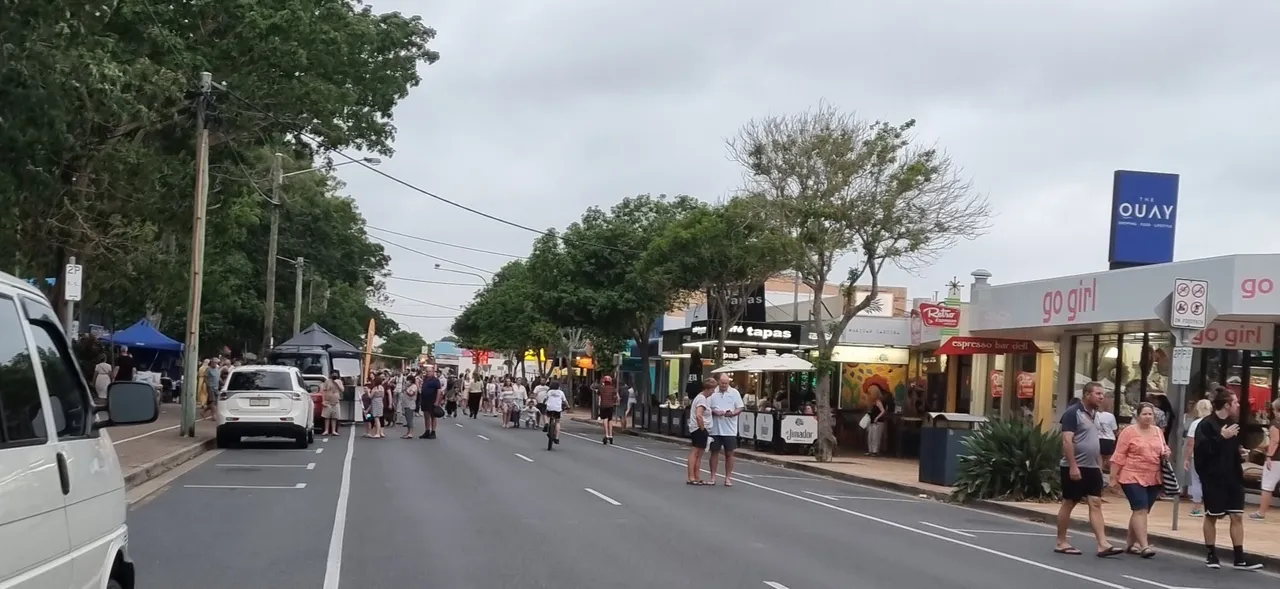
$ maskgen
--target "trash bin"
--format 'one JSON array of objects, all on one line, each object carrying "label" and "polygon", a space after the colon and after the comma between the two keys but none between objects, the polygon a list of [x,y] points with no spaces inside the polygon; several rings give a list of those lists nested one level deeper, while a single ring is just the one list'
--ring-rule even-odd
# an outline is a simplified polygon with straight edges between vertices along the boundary
[{"label": "trash bin", "polygon": [[988,421],[985,417],[956,413],[928,413],[922,425],[920,443],[919,482],[952,487],[957,477],[959,458],[964,453],[963,440]]}]

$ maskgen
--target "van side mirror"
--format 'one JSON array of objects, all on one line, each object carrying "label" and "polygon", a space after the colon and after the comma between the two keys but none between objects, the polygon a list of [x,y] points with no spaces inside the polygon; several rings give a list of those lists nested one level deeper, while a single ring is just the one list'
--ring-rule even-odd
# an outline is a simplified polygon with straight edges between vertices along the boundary
[{"label": "van side mirror", "polygon": [[159,408],[154,387],[147,382],[130,382],[122,381],[113,383],[108,387],[106,409],[108,416],[107,420],[96,423],[95,427],[104,427],[152,423],[158,418]]}]

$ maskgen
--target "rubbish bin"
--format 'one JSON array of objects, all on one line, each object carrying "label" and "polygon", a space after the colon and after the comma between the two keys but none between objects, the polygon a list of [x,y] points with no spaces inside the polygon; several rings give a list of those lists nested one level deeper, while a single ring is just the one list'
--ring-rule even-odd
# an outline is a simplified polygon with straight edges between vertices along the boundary
[{"label": "rubbish bin", "polygon": [[942,486],[953,486],[957,477],[960,456],[964,453],[963,442],[973,431],[981,427],[988,420],[984,417],[957,413],[928,413],[921,430],[919,473],[919,481]]}]

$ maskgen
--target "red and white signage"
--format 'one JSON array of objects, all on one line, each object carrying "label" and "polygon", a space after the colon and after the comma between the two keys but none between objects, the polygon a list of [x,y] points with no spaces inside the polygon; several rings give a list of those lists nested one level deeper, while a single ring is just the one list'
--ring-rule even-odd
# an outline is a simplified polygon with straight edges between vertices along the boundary
[{"label": "red and white signage", "polygon": [[1016,381],[1017,397],[1020,399],[1027,399],[1034,398],[1036,386],[1034,373],[1026,372],[1018,372],[1016,375]]},{"label": "red and white signage", "polygon": [[989,384],[990,396],[994,398],[999,398],[1003,396],[1004,382],[1003,370],[991,370],[988,379]]},{"label": "red and white signage", "polygon": [[934,328],[958,328],[960,324],[960,309],[947,306],[935,303],[923,303],[919,305],[920,315],[924,326]]},{"label": "red and white signage", "polygon": [[1198,332],[1187,341],[1188,346],[1199,348],[1241,350],[1271,351],[1274,340],[1274,324],[1227,321],[1213,321],[1204,329]]},{"label": "red and white signage", "polygon": [[941,355],[1005,354],[1028,353],[1037,353],[1041,351],[1032,340],[952,336],[937,349],[936,354]]}]

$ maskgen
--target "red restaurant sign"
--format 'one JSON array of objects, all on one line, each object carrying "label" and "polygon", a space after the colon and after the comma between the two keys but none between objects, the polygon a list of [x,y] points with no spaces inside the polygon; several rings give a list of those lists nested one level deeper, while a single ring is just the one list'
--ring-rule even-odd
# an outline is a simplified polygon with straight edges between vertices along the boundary
[{"label": "red restaurant sign", "polygon": [[953,336],[939,347],[935,354],[944,355],[1002,354],[1021,353],[1037,353],[1041,351],[1032,340]]},{"label": "red restaurant sign", "polygon": [[919,309],[924,326],[935,328],[957,328],[960,324],[960,309],[933,303],[924,303],[919,306]]}]

